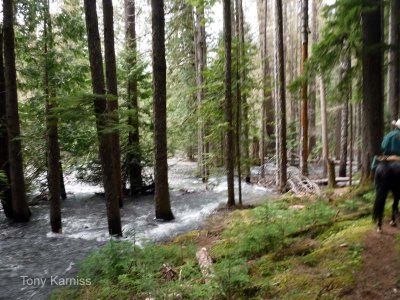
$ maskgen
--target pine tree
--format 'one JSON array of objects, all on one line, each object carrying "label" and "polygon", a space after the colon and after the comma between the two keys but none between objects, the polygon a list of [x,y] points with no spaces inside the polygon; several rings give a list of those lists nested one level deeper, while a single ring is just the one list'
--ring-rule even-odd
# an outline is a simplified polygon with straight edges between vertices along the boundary
[{"label": "pine tree", "polygon": [[112,135],[105,130],[109,122],[109,112],[107,106],[107,102],[105,98],[105,86],[101,48],[98,26],[98,21],[95,1],[84,0],[85,9],[85,13],[88,41],[89,56],[92,81],[93,97],[96,120],[97,131],[99,142],[99,151],[102,168],[103,182],[105,192],[107,212],[108,226],[110,235],[122,235],[121,223],[118,194],[119,192],[119,186],[116,185],[114,162],[112,155],[113,153],[111,146],[113,140]]},{"label": "pine tree", "polygon": [[[304,176],[308,176],[308,145],[309,141],[308,128],[309,124],[308,113],[308,83],[305,79],[302,86],[301,98],[302,96],[301,117],[301,158],[300,163],[301,171]],[[301,73],[305,76],[305,65],[308,58],[308,32],[309,28],[308,23],[308,0],[301,0],[302,8],[301,26],[302,44],[302,50]]]},{"label": "pine tree", "polygon": [[5,177],[3,180],[0,180],[0,195],[1,201],[3,208],[6,217],[11,219],[13,215],[10,182],[9,157],[8,159],[8,138],[7,134],[6,113],[6,98],[5,81],[4,72],[3,49],[3,30],[0,26],[0,170]]},{"label": "pine tree", "polygon": [[48,172],[47,177],[49,194],[50,210],[50,221],[52,232],[57,233],[62,233],[61,208],[61,186],[62,174],[60,174],[60,151],[58,137],[58,117],[54,114],[53,109],[55,108],[51,98],[54,98],[55,94],[55,90],[51,83],[54,76],[52,68],[52,61],[53,39],[51,18],[50,11],[50,4],[49,0],[45,0],[44,11],[43,37],[44,41],[44,53],[45,57],[44,76],[44,85],[46,101],[47,131],[47,166]]},{"label": "pine tree", "polygon": [[168,182],[167,144],[166,103],[166,70],[165,47],[165,27],[164,0],[151,0],[152,14],[152,47],[153,51],[152,55],[153,63],[153,102],[154,124],[155,160],[154,174],[155,184],[155,192],[156,218],[168,221],[174,219],[171,209]]},{"label": "pine tree", "polygon": [[104,46],[105,52],[104,56],[105,62],[105,74],[107,95],[111,95],[112,99],[108,99],[107,104],[107,109],[110,114],[113,128],[112,137],[112,143],[111,147],[113,163],[115,184],[117,188],[117,196],[120,207],[123,207],[122,190],[121,167],[121,161],[119,132],[117,128],[119,123],[118,102],[117,73],[116,75],[116,61],[115,54],[113,20],[113,7],[112,0],[103,0],[103,11],[104,33]]},{"label": "pine tree", "polygon": [[4,60],[6,96],[6,108],[8,135],[8,145],[11,189],[12,193],[12,199],[13,219],[17,222],[25,222],[29,221],[31,213],[26,200],[22,152],[20,136],[20,125],[18,107],[18,100],[16,74],[15,57],[14,12],[14,1],[10,0],[3,0],[4,52]]},{"label": "pine tree", "polygon": [[[134,75],[128,78],[127,88],[128,98],[128,106],[131,111],[131,114],[128,120],[128,124],[133,128],[129,131],[128,142],[129,151],[127,157],[127,164],[131,193],[137,188],[141,187],[143,183],[142,174],[140,141],[139,128],[139,116],[138,93],[138,85],[136,76]],[[126,47],[130,54],[127,61],[130,71],[134,69],[137,62],[137,43],[136,41],[135,0],[125,0],[125,21],[126,25],[125,32]]]},{"label": "pine tree", "polygon": [[283,35],[283,25],[282,2],[281,0],[275,0],[274,6],[275,10],[274,13],[275,18],[274,27],[274,39],[275,51],[274,69],[275,77],[276,113],[275,111],[276,119],[276,129],[277,137],[276,141],[277,161],[277,186],[281,192],[286,192],[287,178],[287,156],[286,133],[286,90],[285,71]]},{"label": "pine tree", "polygon": [[382,2],[378,0],[365,0],[366,5],[362,14],[362,31],[363,45],[362,72],[363,86],[362,119],[363,125],[362,140],[363,146],[362,155],[362,175],[361,182],[366,183],[372,180],[371,163],[374,155],[380,154],[380,144],[383,138],[383,130],[384,126],[383,117],[384,98],[383,85],[383,55],[381,45],[383,41],[382,18]]},{"label": "pine tree", "polygon": [[226,144],[225,151],[225,158],[227,175],[228,195],[228,200],[227,205],[230,207],[235,205],[234,186],[234,140],[233,117],[232,83],[232,41],[231,0],[223,0],[223,9],[224,31],[225,60],[224,72],[225,92],[225,120],[227,125],[225,140]]}]

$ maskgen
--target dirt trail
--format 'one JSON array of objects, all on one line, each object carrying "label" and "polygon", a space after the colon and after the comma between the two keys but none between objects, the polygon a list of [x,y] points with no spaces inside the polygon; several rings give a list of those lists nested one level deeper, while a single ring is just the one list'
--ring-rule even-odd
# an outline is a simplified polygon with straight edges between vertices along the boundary
[{"label": "dirt trail", "polygon": [[399,228],[389,226],[385,223],[382,234],[374,231],[369,232],[366,237],[365,246],[363,253],[363,269],[356,275],[357,281],[356,286],[342,297],[348,299],[378,300],[385,299],[400,299],[400,251],[396,244],[396,237],[400,232]]}]

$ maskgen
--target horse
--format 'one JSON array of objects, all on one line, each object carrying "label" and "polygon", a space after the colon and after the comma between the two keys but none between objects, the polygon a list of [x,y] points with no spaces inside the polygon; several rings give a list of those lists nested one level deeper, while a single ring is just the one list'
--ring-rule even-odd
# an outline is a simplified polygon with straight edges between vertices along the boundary
[{"label": "horse", "polygon": [[377,220],[377,231],[380,232],[382,231],[382,222],[384,211],[386,199],[390,190],[393,194],[394,199],[392,207],[392,216],[390,224],[395,227],[399,216],[399,211],[398,207],[400,198],[400,160],[387,161],[383,160],[378,163],[376,168],[375,175],[375,182],[376,196],[374,205],[373,210],[373,219],[376,223]]}]

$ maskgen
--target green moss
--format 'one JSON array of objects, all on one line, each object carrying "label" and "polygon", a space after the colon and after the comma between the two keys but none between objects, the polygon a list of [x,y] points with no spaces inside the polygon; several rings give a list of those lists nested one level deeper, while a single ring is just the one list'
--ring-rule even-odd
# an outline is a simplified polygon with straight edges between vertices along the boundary
[{"label": "green moss", "polygon": [[[324,197],[304,198],[285,196],[281,201],[273,200],[253,209],[233,211],[226,216],[213,239],[212,246],[209,252],[214,260],[214,275],[206,280],[199,269],[195,254],[199,241],[209,235],[208,231],[194,231],[178,237],[171,243],[162,245],[150,244],[141,249],[135,248],[129,243],[111,243],[85,260],[81,267],[81,275],[93,277],[93,286],[72,290],[55,291],[52,299],[126,299],[130,298],[143,299],[149,296],[161,299],[173,294],[178,294],[184,299],[312,299],[316,298],[333,299],[339,296],[342,290],[352,286],[355,281],[354,274],[362,265],[361,257],[365,233],[373,227],[369,217],[362,218],[354,221],[334,222],[338,208],[341,215],[362,211],[372,204],[373,195],[367,191],[359,192],[352,191],[351,194],[329,202]],[[175,278],[166,279],[162,272],[162,266],[166,263],[175,273]],[[295,210],[292,206],[302,204],[305,209]]]}]

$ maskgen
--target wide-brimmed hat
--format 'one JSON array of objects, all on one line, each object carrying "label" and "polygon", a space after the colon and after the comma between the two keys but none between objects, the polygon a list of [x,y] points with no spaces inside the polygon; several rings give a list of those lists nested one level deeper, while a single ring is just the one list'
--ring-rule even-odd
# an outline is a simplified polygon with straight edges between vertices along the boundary
[{"label": "wide-brimmed hat", "polygon": [[393,120],[395,121],[392,121],[392,125],[400,129],[400,119],[396,120],[398,121]]}]

